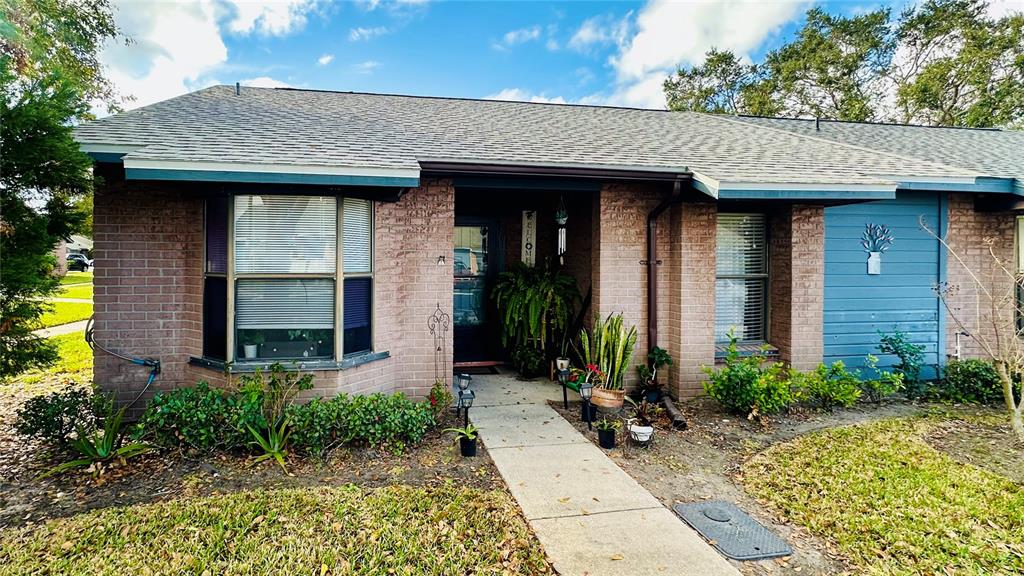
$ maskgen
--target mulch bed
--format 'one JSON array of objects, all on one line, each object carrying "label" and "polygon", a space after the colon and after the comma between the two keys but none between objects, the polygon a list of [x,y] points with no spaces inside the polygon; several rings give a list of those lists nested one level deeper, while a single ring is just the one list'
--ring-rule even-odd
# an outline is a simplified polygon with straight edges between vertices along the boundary
[{"label": "mulch bed", "polygon": [[38,475],[61,461],[38,444],[26,441],[15,434],[12,428],[16,409],[30,396],[45,391],[29,388],[11,388],[0,393],[0,528],[38,524],[48,519],[69,516],[93,509],[161,501],[175,498],[222,494],[256,488],[285,488],[340,485],[352,483],[369,488],[398,484],[417,486],[435,485],[450,480],[462,486],[484,489],[504,489],[504,485],[485,448],[480,444],[476,458],[462,458],[451,435],[440,431],[456,422],[451,417],[429,433],[421,443],[398,455],[369,448],[341,448],[320,459],[290,457],[287,475],[272,461],[253,466],[251,456],[231,454],[196,455],[165,450],[141,456],[94,479],[89,473],[73,473],[53,478],[39,479]]}]

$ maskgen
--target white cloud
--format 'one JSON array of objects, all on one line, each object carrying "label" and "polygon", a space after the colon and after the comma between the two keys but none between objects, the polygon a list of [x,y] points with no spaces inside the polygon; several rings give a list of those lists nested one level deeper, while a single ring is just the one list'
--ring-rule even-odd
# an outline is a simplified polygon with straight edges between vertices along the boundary
[{"label": "white cloud", "polygon": [[987,11],[989,16],[997,19],[1015,13],[1024,13],[1024,2],[1021,0],[990,0]]},{"label": "white cloud", "polygon": [[293,87],[288,83],[266,76],[262,76],[258,77],[239,81],[244,86],[266,88],[288,88]]},{"label": "white cloud", "polygon": [[101,53],[101,59],[112,82],[123,95],[136,98],[133,102],[126,104],[128,108],[146,105],[210,84],[210,75],[227,61],[228,54],[219,29],[214,4],[207,2],[159,2],[151,4],[123,0],[117,3],[116,20],[124,33],[135,41],[127,46],[122,42],[110,42]]},{"label": "white cloud", "polygon": [[517,88],[506,88],[498,92],[484,97],[484,99],[491,100],[516,101],[523,102],[550,103],[565,104],[568,102],[562,97],[549,97],[542,94],[535,94],[523,89]]},{"label": "white cloud", "polygon": [[[663,0],[651,0],[636,16],[634,21],[618,27],[599,26],[600,22],[586,21],[573,37],[579,47],[595,46],[599,43],[616,42],[620,48],[608,60],[616,74],[616,84],[611,90],[584,97],[580,102],[654,108],[665,108],[665,103],[662,84],[665,78],[681,65],[694,65],[703,62],[706,52],[713,47],[734,52],[740,57],[749,59],[752,52],[777,35],[784,25],[800,16],[810,4],[810,0],[783,0],[768,2],[753,0],[737,0],[674,2]],[[627,30],[624,36],[616,36],[615,31]]]},{"label": "white cloud", "polygon": [[379,61],[369,60],[362,62],[351,65],[351,69],[355,72],[361,74],[372,74],[381,64]]},{"label": "white cloud", "polygon": [[261,35],[274,36],[282,36],[304,27],[306,23],[308,13],[317,8],[317,0],[225,0],[234,15],[228,24],[230,30],[235,33],[249,34],[255,31]]},{"label": "white cloud", "polygon": [[535,25],[533,26],[510,31],[504,34],[500,42],[496,42],[492,44],[493,48],[501,50],[509,48],[516,45],[532,41],[539,39],[541,32],[540,26]]},{"label": "white cloud", "polygon": [[326,66],[334,60],[335,56],[332,54],[324,54],[317,59],[318,66]]},{"label": "white cloud", "polygon": [[381,26],[371,28],[359,27],[350,29],[348,39],[353,42],[367,40],[386,34],[390,32],[389,28]]},{"label": "white cloud", "polygon": [[610,15],[596,16],[584,21],[568,42],[569,47],[580,52],[586,52],[597,46],[610,44],[622,45],[628,36],[631,13],[621,18],[616,18]]},{"label": "white cloud", "polygon": [[228,52],[223,37],[224,33],[274,35],[282,35],[300,30],[306,23],[308,14],[317,9],[319,0],[284,0],[277,2],[252,2],[245,0],[189,0],[150,2],[131,0],[115,0],[114,18],[124,34],[134,41],[129,45],[119,42],[109,42],[101,52],[100,59],[109,77],[121,94],[135,99],[125,104],[126,109],[143,106],[217,83],[216,74],[224,72],[228,61]]}]

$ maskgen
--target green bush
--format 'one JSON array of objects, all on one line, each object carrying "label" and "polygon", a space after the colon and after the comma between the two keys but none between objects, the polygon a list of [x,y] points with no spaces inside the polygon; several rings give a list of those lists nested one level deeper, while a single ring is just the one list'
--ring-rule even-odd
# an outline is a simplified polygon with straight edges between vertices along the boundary
[{"label": "green bush", "polygon": [[291,445],[297,450],[308,454],[319,455],[338,445],[353,444],[380,446],[396,451],[404,450],[408,445],[418,443],[436,422],[429,402],[414,402],[400,393],[385,395],[380,393],[366,396],[353,396],[342,395],[329,399],[316,399],[307,403],[289,406],[287,413],[292,432]]},{"label": "green bush", "polygon": [[705,392],[731,412],[754,418],[779,412],[788,407],[792,403],[793,398],[783,365],[779,363],[767,363],[764,355],[760,353],[741,358],[736,345],[737,341],[730,330],[730,343],[727,350],[724,367],[714,370],[706,367],[703,369],[709,378],[704,384]]},{"label": "green bush", "polygon": [[893,366],[902,377],[904,388],[908,396],[913,398],[923,396],[925,391],[925,385],[921,378],[921,371],[924,365],[924,346],[910,342],[908,335],[896,329],[892,334],[886,334],[879,332],[880,338],[878,349],[882,354],[891,354],[897,356],[901,362]]},{"label": "green bush", "polygon": [[185,447],[205,452],[217,449],[228,450],[242,448],[249,442],[249,434],[245,427],[246,423],[256,423],[262,399],[257,396],[248,396],[219,389],[210,388],[206,382],[200,382],[194,387],[181,388],[156,394],[147,407],[137,424],[134,436],[138,439],[144,439],[163,447]]},{"label": "green bush", "polygon": [[292,430],[290,438],[292,447],[301,452],[317,456],[322,454],[341,443],[346,435],[345,431],[347,424],[344,418],[344,408],[347,404],[347,397],[343,395],[330,399],[314,399],[305,404],[292,404],[285,411]]},{"label": "green bush", "polygon": [[978,359],[968,359],[964,360],[952,360],[946,365],[942,380],[931,387],[930,396],[939,400],[963,403],[997,403],[1003,400],[1002,384],[994,367],[991,363]]},{"label": "green bush", "polygon": [[62,449],[69,449],[77,429],[94,430],[97,422],[111,405],[112,399],[95,391],[75,386],[69,386],[63,390],[44,395],[32,397],[17,412],[14,428],[19,435],[37,439],[49,445]]},{"label": "green bush", "polygon": [[791,386],[794,395],[803,401],[807,401],[816,407],[825,410],[831,410],[838,406],[847,407],[852,406],[861,395],[861,384],[857,374],[848,371],[842,361],[837,361],[828,366],[821,364],[813,371],[805,373],[795,370],[791,370]]},{"label": "green bush", "polygon": [[866,360],[866,366],[873,374],[868,378],[861,382],[860,386],[863,393],[862,398],[867,401],[878,404],[885,398],[894,394],[903,389],[903,378],[902,374],[881,370],[877,368],[878,357],[868,354]]}]

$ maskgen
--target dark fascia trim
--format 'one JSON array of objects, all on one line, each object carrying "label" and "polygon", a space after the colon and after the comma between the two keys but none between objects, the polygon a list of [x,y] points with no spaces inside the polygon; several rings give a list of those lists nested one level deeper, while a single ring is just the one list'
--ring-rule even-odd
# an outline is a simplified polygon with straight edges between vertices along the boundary
[{"label": "dark fascia trim", "polygon": [[[309,361],[285,360],[279,362],[287,368],[305,371],[341,371],[354,368],[368,363],[389,358],[391,354],[387,351],[356,354],[344,357],[340,362],[332,360],[313,360]],[[223,373],[227,370],[231,373],[251,373],[257,370],[268,370],[274,362],[256,361],[242,361],[229,364],[225,361],[201,357],[189,357],[189,364],[204,368],[216,370]]]},{"label": "dark fascia trim", "polygon": [[653,181],[658,182],[688,181],[692,179],[692,173],[687,170],[670,171],[624,169],[580,166],[552,166],[511,164],[438,161],[420,161],[421,175],[475,175],[537,177],[577,178],[611,180]]}]

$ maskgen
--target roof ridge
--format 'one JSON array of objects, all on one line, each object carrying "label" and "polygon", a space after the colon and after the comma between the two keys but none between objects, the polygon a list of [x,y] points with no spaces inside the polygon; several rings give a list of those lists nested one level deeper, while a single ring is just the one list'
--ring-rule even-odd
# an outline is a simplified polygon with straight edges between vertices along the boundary
[{"label": "roof ridge", "polygon": [[[538,102],[518,100],[505,100],[499,99],[446,96],[419,95],[379,92],[353,91],[290,87],[260,87],[243,85],[242,88],[299,92],[313,92],[333,94],[341,94],[375,96],[384,96],[402,98],[457,101],[508,104],[524,104],[529,105],[606,109],[664,113],[664,112],[673,112],[667,109],[644,108],[624,106],[589,104],[566,102]],[[225,86],[235,89],[233,85],[217,85]]]},{"label": "roof ridge", "polygon": [[760,124],[748,123],[731,116],[700,113],[710,117],[719,118],[731,123],[747,126],[753,126],[818,142],[827,143],[874,154],[907,161],[916,162],[949,170],[959,170],[971,174],[976,178],[985,176],[985,174],[976,170],[966,168],[959,166],[911,156],[889,152],[813,135],[802,134],[773,126],[768,126]]},{"label": "roof ridge", "polygon": [[892,122],[872,121],[862,121],[844,120],[820,118],[811,118],[780,116],[769,116],[753,114],[713,114],[717,116],[732,116],[743,118],[808,122],[816,121],[821,122],[827,122],[839,124],[846,124],[876,126],[887,126],[916,128],[983,131],[994,132],[1004,132],[1008,130],[998,127],[945,126],[941,125],[932,125]]}]

